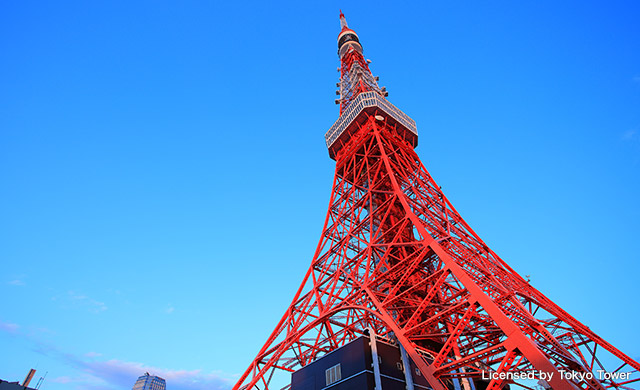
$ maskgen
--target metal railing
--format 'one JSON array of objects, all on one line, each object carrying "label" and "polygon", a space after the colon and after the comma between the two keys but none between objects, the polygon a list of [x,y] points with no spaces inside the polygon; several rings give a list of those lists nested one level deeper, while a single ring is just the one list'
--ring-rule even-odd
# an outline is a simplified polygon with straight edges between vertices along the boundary
[{"label": "metal railing", "polygon": [[415,121],[376,92],[372,91],[362,93],[352,102],[347,109],[338,119],[325,135],[325,140],[328,148],[332,145],[364,109],[370,107],[378,107],[408,130],[417,136],[417,129]]}]

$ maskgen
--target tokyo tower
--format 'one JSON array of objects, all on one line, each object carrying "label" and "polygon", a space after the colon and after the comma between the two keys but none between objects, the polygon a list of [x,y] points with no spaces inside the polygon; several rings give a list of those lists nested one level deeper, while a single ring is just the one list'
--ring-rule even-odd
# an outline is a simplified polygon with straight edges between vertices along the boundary
[{"label": "tokyo tower", "polygon": [[[399,345],[434,390],[455,389],[474,390],[478,379],[490,373],[487,389],[542,387],[548,389],[640,389],[640,364],[597,335],[533,287],[485,244],[456,211],[423,165],[415,152],[418,136],[415,122],[387,100],[386,88],[380,88],[365,59],[358,35],[348,27],[344,14],[340,13],[341,30],[338,36],[341,80],[338,85],[340,116],[325,136],[330,157],[336,161],[334,181],[322,234],[309,268],[290,305],[262,348],[235,385],[234,390],[275,388],[278,375],[294,372],[360,336],[371,332]],[[513,374],[537,373],[537,384],[518,380]]]}]

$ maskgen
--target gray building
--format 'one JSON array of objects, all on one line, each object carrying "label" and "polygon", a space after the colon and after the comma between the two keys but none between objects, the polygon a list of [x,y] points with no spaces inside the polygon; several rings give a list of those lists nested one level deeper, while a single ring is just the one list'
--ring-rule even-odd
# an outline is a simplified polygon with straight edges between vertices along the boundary
[{"label": "gray building", "polygon": [[157,376],[150,375],[148,371],[146,373],[138,378],[132,389],[133,390],[166,390],[166,384],[165,379],[161,378]]}]

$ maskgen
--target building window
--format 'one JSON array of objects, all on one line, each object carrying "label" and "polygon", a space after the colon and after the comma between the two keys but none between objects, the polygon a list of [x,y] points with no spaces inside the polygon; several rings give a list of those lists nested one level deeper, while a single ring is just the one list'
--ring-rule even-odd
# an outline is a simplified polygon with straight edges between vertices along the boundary
[{"label": "building window", "polygon": [[421,373],[419,369],[417,368],[415,369],[416,375],[417,376],[421,376]]},{"label": "building window", "polygon": [[338,364],[332,367],[331,367],[325,371],[326,379],[326,384],[327,386],[332,384],[340,380],[341,380],[341,366],[342,365]]}]

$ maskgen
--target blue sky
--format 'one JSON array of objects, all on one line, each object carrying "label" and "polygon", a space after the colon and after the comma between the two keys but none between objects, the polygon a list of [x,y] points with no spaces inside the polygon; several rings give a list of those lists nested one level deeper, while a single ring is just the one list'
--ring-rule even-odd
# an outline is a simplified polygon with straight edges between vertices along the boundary
[{"label": "blue sky", "polygon": [[22,380],[30,368],[38,368],[36,379],[48,372],[42,389],[128,389],[145,370],[167,377],[169,389],[227,389],[247,366],[288,305],[313,255],[325,216],[335,163],[329,159],[322,135],[338,117],[335,94],[339,8],[358,33],[374,73],[390,93],[389,100],[417,121],[420,137],[418,155],[460,213],[493,250],[555,302],[633,358],[640,359],[638,288],[640,217],[640,8],[637,2],[415,2],[179,2],[58,2],[6,1],[0,16],[0,379]]}]

